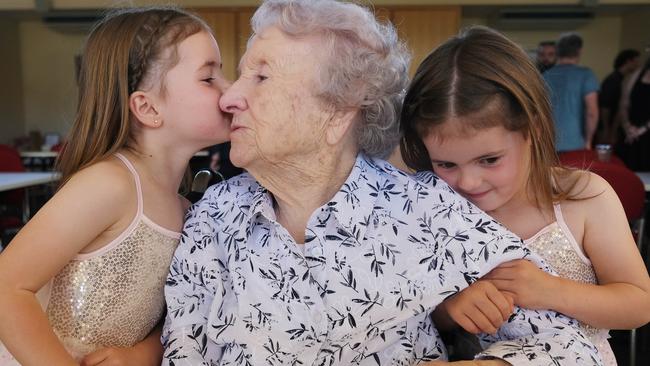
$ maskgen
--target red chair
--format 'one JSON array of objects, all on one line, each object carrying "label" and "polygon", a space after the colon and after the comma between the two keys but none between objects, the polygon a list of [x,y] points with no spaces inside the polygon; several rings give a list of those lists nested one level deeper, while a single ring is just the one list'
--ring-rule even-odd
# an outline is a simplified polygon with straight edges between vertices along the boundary
[{"label": "red chair", "polygon": [[[594,150],[588,150],[584,149],[582,150],[576,150],[560,152],[558,155],[561,163],[564,165],[576,168],[588,170],[589,168],[589,164],[594,161],[598,161],[597,152]],[[614,155],[612,155],[609,162],[615,164],[625,166],[624,162],[618,157]]]},{"label": "red chair", "polygon": [[54,145],[50,148],[50,151],[57,152],[61,153],[65,146],[64,143],[58,143]]},{"label": "red chair", "polygon": [[593,161],[588,169],[604,178],[612,187],[617,194],[624,208],[627,217],[630,222],[643,218],[645,195],[645,186],[639,177],[633,172],[624,166],[613,163],[608,163],[597,161]]},{"label": "red chair", "polygon": [[[614,157],[608,162],[604,162],[597,160],[595,153],[591,154],[578,152],[560,153],[560,160],[563,165],[573,167],[584,169],[591,171],[605,179],[612,187],[618,196],[624,209],[627,218],[630,223],[638,249],[642,251],[643,247],[645,212],[645,186],[639,177],[625,166],[619,159]],[[632,329],[630,336],[630,365],[636,366],[636,329]]]},{"label": "red chair", "polygon": [[[17,232],[24,224],[21,213],[25,198],[25,191],[21,188],[4,192],[0,192],[0,245],[4,245],[9,234]],[[0,172],[21,172],[25,171],[20,155],[17,150],[10,146],[0,144]]]},{"label": "red chair", "polygon": [[[624,166],[620,166],[616,164],[609,164],[597,161],[593,163],[590,170],[607,180],[617,194],[620,199],[633,232],[639,251],[642,252],[643,248],[643,244],[645,221],[645,186],[639,177],[633,172]],[[632,329],[630,336],[630,365],[636,365],[636,329]]]}]

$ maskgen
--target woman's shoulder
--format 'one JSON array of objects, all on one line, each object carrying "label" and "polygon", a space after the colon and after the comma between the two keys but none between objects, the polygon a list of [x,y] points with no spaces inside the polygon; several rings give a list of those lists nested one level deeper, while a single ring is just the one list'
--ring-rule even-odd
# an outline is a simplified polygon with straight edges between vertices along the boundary
[{"label": "woman's shoulder", "polygon": [[216,204],[220,207],[227,205],[231,205],[235,203],[242,205],[252,202],[255,196],[262,188],[258,182],[249,174],[245,172],[239,175],[213,185],[208,188],[201,199],[194,206],[208,205],[212,206]]},{"label": "woman's shoulder", "polygon": [[441,179],[431,171],[420,171],[413,173],[403,171],[384,161],[378,160],[373,160],[374,166],[379,170],[381,179],[385,181],[380,184],[385,187],[393,187],[390,191],[399,191],[400,197],[404,200],[410,202],[409,206],[415,211],[422,211],[427,212],[433,210],[439,205],[454,207],[469,213],[473,213],[479,210],[475,206],[454,191],[445,181]]}]

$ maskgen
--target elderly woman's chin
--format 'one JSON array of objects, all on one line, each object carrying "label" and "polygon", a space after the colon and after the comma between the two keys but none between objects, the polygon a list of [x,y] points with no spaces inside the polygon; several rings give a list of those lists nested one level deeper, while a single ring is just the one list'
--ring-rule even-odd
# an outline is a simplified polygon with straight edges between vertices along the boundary
[{"label": "elderly woman's chin", "polygon": [[256,158],[256,153],[257,149],[246,144],[232,140],[231,142],[230,159],[233,165],[241,168],[248,169],[251,164]]}]

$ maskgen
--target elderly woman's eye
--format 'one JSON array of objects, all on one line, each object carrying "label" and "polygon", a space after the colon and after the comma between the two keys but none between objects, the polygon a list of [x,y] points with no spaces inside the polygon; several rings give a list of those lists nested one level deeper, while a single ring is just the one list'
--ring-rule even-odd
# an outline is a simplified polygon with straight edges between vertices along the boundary
[{"label": "elderly woman's eye", "polygon": [[259,75],[256,75],[257,80],[260,82],[264,81],[269,78],[267,76],[258,74]]}]

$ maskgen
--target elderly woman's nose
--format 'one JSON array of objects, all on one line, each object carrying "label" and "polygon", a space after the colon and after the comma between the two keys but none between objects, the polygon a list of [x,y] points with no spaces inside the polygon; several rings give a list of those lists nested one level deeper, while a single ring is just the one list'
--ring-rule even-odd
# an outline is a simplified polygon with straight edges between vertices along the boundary
[{"label": "elderly woman's nose", "polygon": [[229,113],[235,113],[239,111],[243,110],[247,108],[247,104],[245,99],[243,95],[237,86],[237,82],[235,82],[229,86],[229,87],[224,93],[219,101],[219,105],[222,111]]}]

